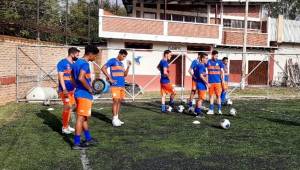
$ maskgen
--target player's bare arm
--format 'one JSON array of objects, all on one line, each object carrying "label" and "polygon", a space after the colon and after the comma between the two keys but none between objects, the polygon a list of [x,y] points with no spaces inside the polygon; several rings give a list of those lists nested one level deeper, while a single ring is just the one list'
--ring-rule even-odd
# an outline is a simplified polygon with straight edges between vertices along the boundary
[{"label": "player's bare arm", "polygon": [[105,64],[101,69],[101,70],[104,74],[109,82],[113,84],[114,82],[115,84],[115,80],[113,80],[110,76],[107,71],[107,67]]},{"label": "player's bare arm", "polygon": [[124,73],[124,77],[126,77],[128,74],[131,64],[132,64],[131,61],[127,61],[127,67]]},{"label": "player's bare arm", "polygon": [[85,88],[91,93],[93,93],[93,90],[92,89],[88,84],[85,77],[86,77],[86,73],[83,69],[82,71],[81,69],[79,77],[79,81],[81,82],[84,87]]},{"label": "player's bare arm", "polygon": [[164,76],[166,76],[167,77],[169,73],[168,74],[168,70],[165,66],[163,70]]},{"label": "player's bare arm", "polygon": [[59,72],[58,75],[60,84],[62,88],[63,92],[63,93],[66,97],[68,95],[68,91],[67,91],[64,79],[64,72]]}]

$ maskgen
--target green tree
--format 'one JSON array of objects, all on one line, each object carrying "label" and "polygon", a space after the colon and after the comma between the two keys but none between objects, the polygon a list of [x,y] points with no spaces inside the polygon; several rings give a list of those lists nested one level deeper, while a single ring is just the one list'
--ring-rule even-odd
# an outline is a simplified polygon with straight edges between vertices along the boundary
[{"label": "green tree", "polygon": [[279,14],[285,15],[283,16],[287,19],[292,19],[293,21],[296,17],[300,15],[300,0],[281,0],[275,3],[271,3],[267,5],[266,6],[266,7],[269,12],[271,17],[273,17],[277,18]]}]

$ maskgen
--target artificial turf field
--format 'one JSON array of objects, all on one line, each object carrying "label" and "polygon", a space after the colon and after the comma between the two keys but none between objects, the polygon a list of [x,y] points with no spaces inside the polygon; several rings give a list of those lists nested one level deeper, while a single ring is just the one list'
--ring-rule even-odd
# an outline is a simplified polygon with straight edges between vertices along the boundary
[{"label": "artificial turf field", "polygon": [[[100,141],[97,147],[90,148],[85,152],[89,161],[88,168],[99,169],[209,169],[300,169],[300,100],[235,100],[233,106],[238,112],[238,116],[234,117],[226,115],[219,116],[215,115],[209,116],[202,120],[200,125],[195,125],[191,122],[196,119],[190,115],[177,113],[162,114],[159,110],[160,106],[158,102],[140,103],[127,103],[122,109],[123,114],[122,119],[126,124],[117,129],[111,126],[111,117],[110,104],[95,104],[90,121],[91,134]],[[83,169],[81,158],[81,152],[71,150],[71,144],[73,140],[73,135],[67,136],[61,134],[61,105],[52,105],[55,111],[47,111],[49,107],[38,104],[18,103],[20,104],[10,104],[0,107],[0,158],[1,162],[0,169]],[[227,130],[220,129],[217,122],[223,118],[231,120],[231,128]],[[228,114],[230,107],[225,107],[223,112]]]}]

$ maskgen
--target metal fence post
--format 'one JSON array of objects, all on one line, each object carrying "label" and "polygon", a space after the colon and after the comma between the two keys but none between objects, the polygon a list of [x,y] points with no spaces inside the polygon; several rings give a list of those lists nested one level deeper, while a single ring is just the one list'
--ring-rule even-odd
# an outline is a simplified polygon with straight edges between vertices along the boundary
[{"label": "metal fence post", "polygon": [[16,49],[16,102],[19,102],[19,96],[18,98],[19,89],[18,91],[19,87],[19,67],[18,69],[19,61],[19,46],[17,46]]},{"label": "metal fence post", "polygon": [[133,48],[132,53],[132,82],[133,80],[132,84],[133,88],[132,86],[132,100],[135,101],[135,52]]},{"label": "metal fence post", "polygon": [[184,64],[185,60],[184,62],[184,56],[182,52],[183,51],[180,52],[181,58],[181,101],[183,101],[184,97],[183,93],[184,85],[184,79],[183,81],[185,72],[184,68]]}]

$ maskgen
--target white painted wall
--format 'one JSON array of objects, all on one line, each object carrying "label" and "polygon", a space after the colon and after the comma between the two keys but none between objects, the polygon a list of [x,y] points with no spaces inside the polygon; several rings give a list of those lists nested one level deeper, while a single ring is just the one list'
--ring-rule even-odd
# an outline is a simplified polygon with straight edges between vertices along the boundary
[{"label": "white painted wall", "polygon": [[285,69],[286,64],[289,59],[293,59],[292,60],[293,63],[298,62],[299,65],[300,63],[300,44],[282,44],[284,45],[280,45],[278,51],[277,49],[274,56],[275,62],[274,67],[274,71],[273,80],[276,81],[280,82],[282,81],[282,77],[285,75],[283,69]]}]

